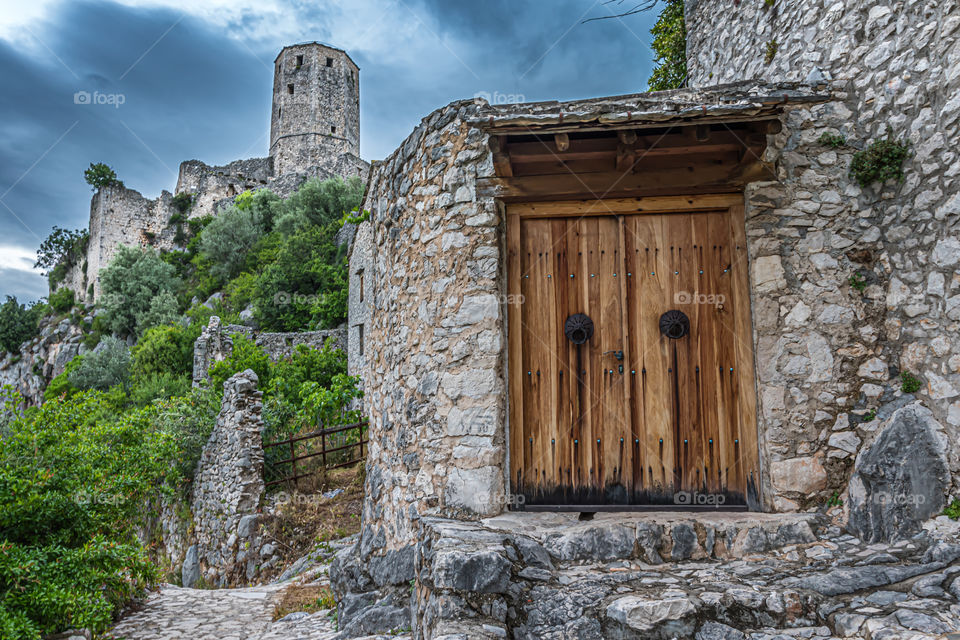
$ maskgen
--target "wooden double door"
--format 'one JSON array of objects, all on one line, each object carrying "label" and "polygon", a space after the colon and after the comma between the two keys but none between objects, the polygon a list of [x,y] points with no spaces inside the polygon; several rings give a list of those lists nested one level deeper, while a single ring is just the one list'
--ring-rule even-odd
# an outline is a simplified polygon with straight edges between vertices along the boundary
[{"label": "wooden double door", "polygon": [[525,505],[578,508],[659,505],[683,507],[757,507],[757,448],[755,383],[742,197],[716,196],[522,204],[507,207],[511,491],[524,497]]}]

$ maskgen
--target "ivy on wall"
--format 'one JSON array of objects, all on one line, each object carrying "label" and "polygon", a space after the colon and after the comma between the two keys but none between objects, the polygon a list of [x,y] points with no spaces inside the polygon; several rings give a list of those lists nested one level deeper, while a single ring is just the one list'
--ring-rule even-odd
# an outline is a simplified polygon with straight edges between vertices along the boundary
[{"label": "ivy on wall", "polygon": [[666,0],[666,5],[650,33],[654,36],[652,45],[655,55],[656,66],[649,80],[649,90],[655,91],[679,88],[684,86],[687,75],[686,52],[686,31],[684,17],[684,0]]}]

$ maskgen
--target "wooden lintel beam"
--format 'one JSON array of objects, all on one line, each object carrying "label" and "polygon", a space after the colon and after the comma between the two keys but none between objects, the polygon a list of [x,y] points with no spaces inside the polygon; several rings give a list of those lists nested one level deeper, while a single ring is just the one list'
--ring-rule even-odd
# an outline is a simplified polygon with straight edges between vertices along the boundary
[{"label": "wooden lintel beam", "polygon": [[485,178],[477,180],[477,196],[492,197],[517,200],[558,199],[580,196],[585,197],[598,197],[613,196],[623,193],[667,193],[671,191],[683,193],[691,189],[697,190],[730,191],[742,187],[744,183],[738,180],[731,180],[731,164],[697,164],[684,167],[658,170],[598,172],[578,174],[575,179],[569,173],[527,176],[508,178]]}]

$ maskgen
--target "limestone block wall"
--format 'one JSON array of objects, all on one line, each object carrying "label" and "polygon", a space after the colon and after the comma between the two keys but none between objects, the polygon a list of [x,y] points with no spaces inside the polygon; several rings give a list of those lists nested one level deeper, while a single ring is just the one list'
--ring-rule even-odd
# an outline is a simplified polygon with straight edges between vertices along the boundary
[{"label": "limestone block wall", "polygon": [[255,532],[256,514],[265,489],[263,477],[262,416],[262,393],[257,390],[258,378],[249,368],[225,381],[222,407],[215,426],[202,453],[194,483],[192,502],[194,545],[188,550],[184,570],[184,583],[194,583],[193,573],[198,570],[208,584],[222,586],[242,575],[251,580],[261,562],[260,552],[251,538]]},{"label": "limestone block wall", "polygon": [[[751,246],[761,431],[768,454],[775,508],[802,507],[807,492],[842,490],[853,458],[876,438],[877,425],[911,399],[898,391],[900,372],[909,372],[923,381],[917,398],[948,431],[954,495],[960,495],[958,436],[960,424],[960,246],[957,235],[960,212],[960,163],[953,143],[960,135],[960,9],[957,2],[881,2],[870,0],[776,2],[770,9],[764,3],[697,0],[686,3],[690,84],[700,86],[752,78],[805,81],[830,87],[836,100],[807,110],[790,110],[771,154],[777,162],[777,177],[748,189],[748,229]],[[861,188],[847,173],[852,154],[887,131],[911,145],[903,182]],[[821,132],[843,133],[848,144],[835,150],[816,143]],[[849,286],[852,274],[859,273],[868,285],[862,294]],[[763,56],[770,42],[778,45],[769,65]]]},{"label": "limestone block wall", "polygon": [[[370,222],[362,227],[351,260],[351,278],[362,268],[369,312],[364,321],[364,358],[359,369],[364,381],[370,428],[361,550],[364,555],[411,544],[416,538],[417,521],[423,512],[473,516],[500,512],[505,479],[504,309],[498,292],[503,291],[502,220],[496,201],[476,197],[475,178],[494,175],[486,135],[464,121],[476,107],[472,102],[456,102],[427,116],[393,155],[373,167],[364,208],[371,212]],[[361,236],[370,233],[370,244]]]}]

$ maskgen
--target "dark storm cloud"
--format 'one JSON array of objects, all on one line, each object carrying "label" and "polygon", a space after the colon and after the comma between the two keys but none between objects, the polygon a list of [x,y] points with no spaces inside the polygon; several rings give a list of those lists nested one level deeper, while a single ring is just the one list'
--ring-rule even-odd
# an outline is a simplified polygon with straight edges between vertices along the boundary
[{"label": "dark storm cloud", "polygon": [[[179,162],[195,158],[213,164],[267,154],[273,60],[285,37],[268,38],[270,21],[253,9],[233,14],[229,23],[217,26],[173,10],[132,8],[108,2],[69,1],[58,4],[43,22],[30,24],[29,48],[0,41],[0,247],[34,250],[54,225],[71,228],[86,227],[91,193],[81,174],[92,161],[110,163],[127,185],[151,197],[174,188]],[[654,14],[582,24],[583,16],[603,15],[604,4],[579,0],[492,0],[484,2],[450,2],[446,0],[405,0],[370,8],[369,24],[381,20],[380,41],[347,48],[361,67],[361,154],[371,160],[389,155],[424,115],[453,100],[482,94],[507,99],[563,99],[643,91],[650,69],[649,30]],[[338,33],[332,28],[334,7],[295,0],[285,4],[306,27],[304,40],[322,40],[337,46],[364,41],[361,34]],[[44,278],[15,269],[0,259],[0,293],[30,299],[46,294]],[[112,104],[75,104],[76,95],[95,97]],[[413,33],[392,30],[394,23],[413,25]],[[258,33],[257,40],[244,39],[243,33]]]}]

